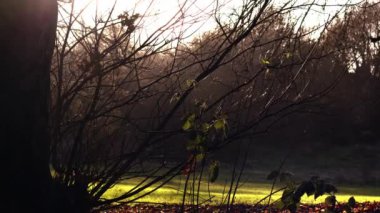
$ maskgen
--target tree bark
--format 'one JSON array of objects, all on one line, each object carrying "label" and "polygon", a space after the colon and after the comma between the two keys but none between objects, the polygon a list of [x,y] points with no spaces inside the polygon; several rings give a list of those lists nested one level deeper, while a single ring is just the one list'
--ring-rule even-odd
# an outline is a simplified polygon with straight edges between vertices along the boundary
[{"label": "tree bark", "polygon": [[49,119],[48,115],[50,91],[50,66],[54,47],[57,19],[57,0],[0,0],[0,106],[0,153],[1,161],[0,190],[4,198],[0,202],[0,212],[50,212],[52,184],[49,166],[49,134],[48,127]]}]

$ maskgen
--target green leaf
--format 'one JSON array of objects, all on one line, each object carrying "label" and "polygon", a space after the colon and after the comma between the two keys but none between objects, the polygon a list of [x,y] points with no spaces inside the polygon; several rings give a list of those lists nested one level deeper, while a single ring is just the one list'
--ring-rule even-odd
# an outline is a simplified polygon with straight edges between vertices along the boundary
[{"label": "green leaf", "polygon": [[269,65],[270,63],[271,62],[267,59],[263,59],[265,58],[261,59],[260,63],[261,61],[261,64],[265,65]]},{"label": "green leaf", "polygon": [[209,181],[212,183],[216,181],[218,177],[219,173],[219,163],[218,161],[214,161],[210,164],[209,169]]},{"label": "green leaf", "polygon": [[188,130],[192,127],[192,123],[188,120],[186,120],[183,125],[182,128],[185,132],[186,131]]},{"label": "green leaf", "polygon": [[170,103],[175,102],[173,101],[178,101],[179,100],[181,96],[180,93],[175,93],[171,98],[169,102]]},{"label": "green leaf", "polygon": [[206,109],[207,109],[208,106],[206,102],[201,102],[203,103],[199,105],[201,106],[199,106],[202,111]]},{"label": "green leaf", "polygon": [[292,58],[292,53],[290,52],[286,52],[285,55],[285,56],[288,60],[291,56]]},{"label": "green leaf", "polygon": [[189,151],[194,151],[198,153],[203,153],[205,152],[205,148],[204,145],[202,145],[205,140],[205,136],[199,135],[198,135],[193,139],[189,140],[186,145],[186,149]]},{"label": "green leaf", "polygon": [[202,126],[202,131],[203,133],[207,133],[209,130],[211,126],[211,125],[207,123],[203,123]]},{"label": "green leaf", "polygon": [[203,160],[205,156],[205,154],[203,153],[197,153],[195,156],[196,161],[199,162]]},{"label": "green leaf", "polygon": [[182,129],[185,131],[189,130],[193,127],[196,115],[193,113],[189,115],[185,120],[182,126]]},{"label": "green leaf", "polygon": [[214,123],[214,128],[217,130],[224,130],[226,125],[226,120],[224,119],[217,119],[219,120],[215,120]]},{"label": "green leaf", "polygon": [[198,134],[195,139],[195,143],[198,144],[203,144],[203,143],[205,140],[206,139],[205,136],[201,135]]},{"label": "green leaf", "polygon": [[195,87],[196,83],[196,81],[194,80],[189,80],[191,79],[187,80],[186,79],[186,83],[187,87]]}]

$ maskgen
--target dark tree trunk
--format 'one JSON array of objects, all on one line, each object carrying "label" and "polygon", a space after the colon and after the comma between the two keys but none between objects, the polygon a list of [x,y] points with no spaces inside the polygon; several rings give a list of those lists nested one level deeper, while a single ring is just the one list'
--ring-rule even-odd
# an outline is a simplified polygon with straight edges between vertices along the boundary
[{"label": "dark tree trunk", "polygon": [[1,164],[0,177],[0,191],[3,197],[0,201],[0,212],[51,212],[52,194],[52,184],[49,166],[49,134],[48,130],[49,86],[50,79],[49,75],[50,65],[54,45],[57,20],[57,0],[0,0],[0,151]]}]

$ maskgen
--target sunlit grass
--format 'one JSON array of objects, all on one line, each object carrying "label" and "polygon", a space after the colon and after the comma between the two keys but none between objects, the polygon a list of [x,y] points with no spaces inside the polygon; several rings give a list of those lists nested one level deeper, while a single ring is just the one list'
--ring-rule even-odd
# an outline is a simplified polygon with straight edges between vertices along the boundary
[{"label": "sunlit grass", "polygon": [[[173,204],[181,203],[183,194],[183,189],[178,181],[161,188],[150,194],[138,200],[138,202],[160,203]],[[270,194],[271,185],[267,183],[247,183],[239,187],[236,196],[235,203],[244,204],[254,204],[263,198]],[[338,202],[346,202],[352,196],[354,196],[357,202],[375,201],[380,202],[380,189],[369,187],[338,187],[339,193],[335,194]],[[207,189],[207,182],[201,185],[200,196],[200,202],[211,201],[210,204],[217,205],[226,197],[226,192],[222,193],[229,189],[222,183],[210,184],[210,193]],[[104,198],[110,198],[115,197],[133,188],[136,185],[132,183],[123,183],[115,186],[105,194]],[[324,202],[325,196],[319,197],[318,199],[314,200],[313,196],[307,197],[306,195],[301,198],[301,203],[315,204]],[[274,201],[280,198],[281,192],[272,196],[271,200]],[[154,187],[150,187],[144,191],[148,191],[154,189]],[[267,204],[267,200],[262,203]]]}]

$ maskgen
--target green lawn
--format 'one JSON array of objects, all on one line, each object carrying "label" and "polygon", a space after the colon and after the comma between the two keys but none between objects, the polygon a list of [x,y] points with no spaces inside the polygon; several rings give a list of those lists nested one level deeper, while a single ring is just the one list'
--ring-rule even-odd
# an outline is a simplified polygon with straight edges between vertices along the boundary
[{"label": "green lawn", "polygon": [[[380,202],[380,189],[373,187],[347,187],[337,186],[339,191],[336,195],[338,202],[346,202],[353,195],[358,202],[373,201]],[[159,189],[146,197],[139,199],[139,202],[146,202],[161,203],[176,204],[181,203],[183,193],[178,180],[174,183],[168,184],[168,185]],[[236,203],[253,204],[268,195],[270,192],[271,185],[268,183],[244,183],[239,189],[236,195]],[[224,184],[222,183],[218,183],[210,184],[210,195],[207,189],[207,183],[203,183],[201,188],[200,195],[200,202],[209,199],[211,194],[212,204],[220,204],[223,196]],[[105,194],[104,198],[109,198],[114,197],[132,188],[135,184],[122,183],[115,186]],[[300,202],[311,204],[324,202],[325,195],[315,200],[312,196],[308,197],[305,195]],[[272,197],[272,200],[280,199],[281,193],[278,193]],[[149,190],[153,189],[153,187],[148,189]]]}]

